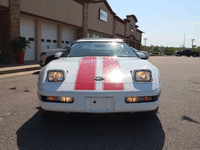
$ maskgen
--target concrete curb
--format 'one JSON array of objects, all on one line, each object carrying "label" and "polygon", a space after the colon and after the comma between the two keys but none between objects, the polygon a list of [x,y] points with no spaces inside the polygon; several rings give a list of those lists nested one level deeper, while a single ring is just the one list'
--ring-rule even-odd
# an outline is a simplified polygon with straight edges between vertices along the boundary
[{"label": "concrete curb", "polygon": [[20,66],[12,67],[0,68],[0,75],[8,74],[20,72],[30,71],[34,70],[38,70],[42,68],[41,66],[37,65],[27,65],[25,66]]}]

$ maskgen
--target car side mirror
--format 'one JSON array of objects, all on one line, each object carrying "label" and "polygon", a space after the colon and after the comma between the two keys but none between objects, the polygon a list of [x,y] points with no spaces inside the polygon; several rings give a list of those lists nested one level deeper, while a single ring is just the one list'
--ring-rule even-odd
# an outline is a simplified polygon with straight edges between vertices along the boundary
[{"label": "car side mirror", "polygon": [[55,54],[54,57],[56,58],[60,58],[63,52],[59,52]]},{"label": "car side mirror", "polygon": [[146,59],[144,54],[140,52],[137,52],[137,56],[138,55],[140,59]]},{"label": "car side mirror", "polygon": [[67,44],[65,47],[65,49],[67,49],[71,47],[73,45],[71,44]]}]

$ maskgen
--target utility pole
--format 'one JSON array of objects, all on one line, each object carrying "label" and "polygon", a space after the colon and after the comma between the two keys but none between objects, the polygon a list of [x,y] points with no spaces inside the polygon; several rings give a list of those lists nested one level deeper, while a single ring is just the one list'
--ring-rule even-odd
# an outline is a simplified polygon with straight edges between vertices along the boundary
[{"label": "utility pole", "polygon": [[185,33],[184,36],[184,42],[183,47],[185,47]]},{"label": "utility pole", "polygon": [[146,42],[147,38],[144,38],[145,42],[145,48],[146,46]]},{"label": "utility pole", "polygon": [[192,50],[193,48],[193,41],[196,39],[191,39],[192,41]]}]

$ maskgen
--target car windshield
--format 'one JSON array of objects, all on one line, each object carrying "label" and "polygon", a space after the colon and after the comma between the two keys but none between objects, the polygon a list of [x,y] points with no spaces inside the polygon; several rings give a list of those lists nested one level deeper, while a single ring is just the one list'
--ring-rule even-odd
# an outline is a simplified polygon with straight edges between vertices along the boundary
[{"label": "car windshield", "polygon": [[79,42],[75,43],[64,53],[63,53],[61,57],[76,57],[93,56],[109,56],[126,57],[137,57],[137,56],[126,43],[110,42],[82,42],[78,43]]}]

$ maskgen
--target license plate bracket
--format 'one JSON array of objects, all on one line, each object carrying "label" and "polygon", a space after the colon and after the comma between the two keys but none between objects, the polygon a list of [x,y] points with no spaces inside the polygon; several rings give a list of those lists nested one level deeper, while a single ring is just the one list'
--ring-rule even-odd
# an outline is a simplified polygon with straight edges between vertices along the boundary
[{"label": "license plate bracket", "polygon": [[90,112],[112,112],[114,109],[114,98],[110,97],[87,97],[83,100],[85,100],[84,107],[85,111]]}]

